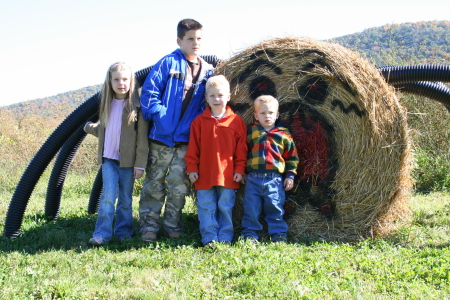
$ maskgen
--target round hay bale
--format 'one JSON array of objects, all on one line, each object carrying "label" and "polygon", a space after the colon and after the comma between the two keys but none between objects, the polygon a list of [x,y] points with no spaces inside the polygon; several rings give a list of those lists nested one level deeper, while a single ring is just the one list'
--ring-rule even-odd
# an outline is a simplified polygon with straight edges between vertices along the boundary
[{"label": "round hay bale", "polygon": [[[225,75],[231,83],[232,99],[229,104],[250,125],[253,121],[253,100],[261,94],[274,95],[280,102],[280,118],[283,125],[289,129],[296,143],[300,161],[293,191],[287,193],[285,220],[289,226],[289,233],[292,238],[313,237],[328,240],[348,241],[387,235],[410,219],[409,199],[411,192],[410,170],[411,166],[410,146],[405,112],[395,97],[393,88],[388,85],[375,67],[355,53],[339,45],[302,38],[289,37],[266,40],[235,55],[218,66],[216,73]],[[242,189],[238,195],[235,208],[235,222],[239,227],[243,212]]]}]

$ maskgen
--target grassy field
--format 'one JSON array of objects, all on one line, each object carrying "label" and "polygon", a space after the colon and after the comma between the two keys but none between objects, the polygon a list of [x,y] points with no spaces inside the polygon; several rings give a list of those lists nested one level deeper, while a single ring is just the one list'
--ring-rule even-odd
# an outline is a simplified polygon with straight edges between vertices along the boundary
[{"label": "grassy field", "polygon": [[[256,245],[238,242],[230,246],[220,245],[213,249],[201,247],[196,211],[192,202],[188,203],[183,215],[187,232],[178,240],[161,239],[155,244],[145,244],[137,237],[123,243],[113,240],[106,246],[97,248],[87,245],[94,227],[96,215],[87,215],[88,190],[79,187],[88,186],[92,178],[69,176],[65,185],[61,206],[61,215],[58,220],[47,222],[44,216],[45,192],[48,175],[47,171],[36,188],[28,204],[21,229],[23,234],[17,239],[0,238],[0,299],[7,299],[450,299],[450,194],[440,193],[414,196],[411,203],[414,213],[413,224],[405,226],[389,239],[366,240],[354,243],[333,243],[310,240],[291,240],[286,244],[261,243]],[[14,188],[4,185],[0,190],[0,229],[3,233],[4,220]],[[134,208],[136,231],[138,227],[138,197],[135,197]]]}]

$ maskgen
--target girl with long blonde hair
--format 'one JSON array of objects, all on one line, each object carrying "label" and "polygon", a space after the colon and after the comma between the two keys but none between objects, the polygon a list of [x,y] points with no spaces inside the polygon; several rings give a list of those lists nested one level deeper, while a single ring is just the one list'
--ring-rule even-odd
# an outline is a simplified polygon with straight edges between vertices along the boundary
[{"label": "girl with long blonde hair", "polygon": [[[99,138],[98,151],[98,161],[102,165],[103,191],[100,197],[100,204],[95,228],[92,239],[88,240],[90,244],[97,246],[108,243],[113,234],[120,240],[130,239],[133,235],[132,198],[134,179],[141,178],[147,165],[148,153],[148,121],[144,120],[140,112],[139,95],[134,76],[129,65],[123,62],[117,62],[109,67],[101,92],[101,100],[99,114],[99,121],[95,123],[88,122],[83,129]],[[117,207],[114,206],[117,198]],[[115,224],[113,228],[114,218],[115,216]]]}]

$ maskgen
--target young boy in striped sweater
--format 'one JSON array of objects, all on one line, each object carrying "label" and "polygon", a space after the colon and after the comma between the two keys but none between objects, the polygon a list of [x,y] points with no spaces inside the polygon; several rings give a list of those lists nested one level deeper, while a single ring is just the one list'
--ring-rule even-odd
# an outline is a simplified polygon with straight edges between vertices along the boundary
[{"label": "young boy in striped sweater", "polygon": [[[242,221],[243,230],[241,234],[245,240],[250,240],[253,244],[259,240],[259,232],[262,228],[258,218],[264,209],[265,219],[268,225],[268,232],[271,237],[272,242],[286,242],[288,226],[283,219],[284,212],[283,207],[285,200],[285,192],[293,188],[294,177],[297,173],[297,168],[299,161],[294,141],[288,130],[283,127],[277,126],[276,122],[279,115],[277,99],[271,96],[263,95],[254,100],[254,104],[256,121],[248,131],[247,140],[249,152],[248,157],[246,182],[244,196],[244,215]],[[283,174],[286,174],[283,181]]]}]

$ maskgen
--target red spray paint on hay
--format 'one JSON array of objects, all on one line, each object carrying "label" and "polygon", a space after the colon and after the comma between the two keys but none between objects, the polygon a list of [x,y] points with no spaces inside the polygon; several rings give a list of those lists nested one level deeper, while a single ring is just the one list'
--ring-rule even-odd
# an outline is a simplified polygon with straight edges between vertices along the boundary
[{"label": "red spray paint on hay", "polygon": [[306,124],[302,124],[298,116],[294,116],[291,126],[291,133],[296,145],[299,157],[298,178],[303,181],[305,180],[314,186],[319,181],[328,177],[329,173],[329,163],[328,159],[329,147],[324,127],[321,122],[313,119],[309,114],[306,118]]}]

